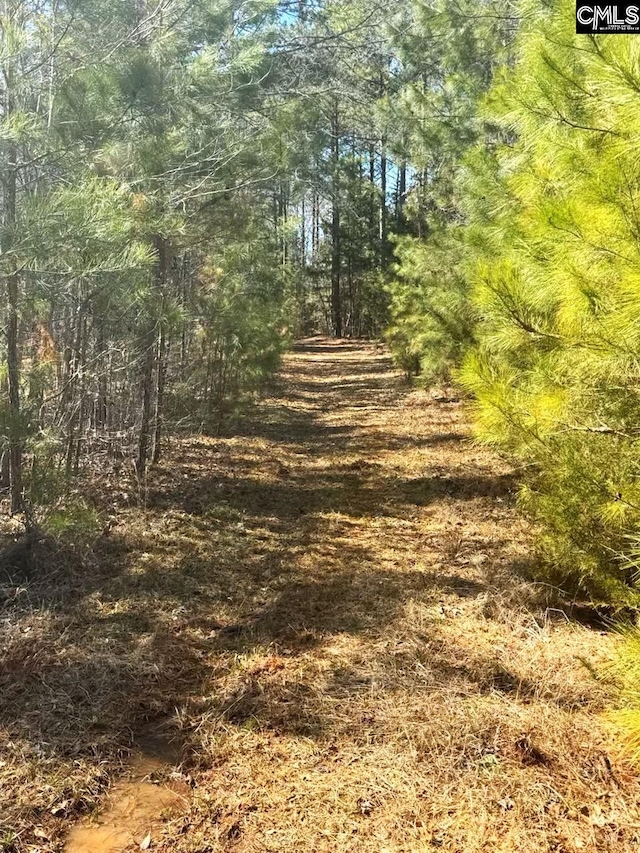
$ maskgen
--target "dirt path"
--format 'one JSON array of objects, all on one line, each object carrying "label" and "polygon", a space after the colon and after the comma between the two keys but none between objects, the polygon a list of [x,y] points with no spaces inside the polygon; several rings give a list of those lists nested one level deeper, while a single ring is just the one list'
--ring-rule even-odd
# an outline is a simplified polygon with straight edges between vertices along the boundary
[{"label": "dirt path", "polygon": [[190,805],[153,834],[153,848],[170,851],[271,851],[281,853],[419,853],[423,851],[623,851],[639,849],[638,785],[612,754],[599,718],[605,696],[579,658],[596,663],[610,653],[614,640],[545,609],[540,592],[520,579],[531,533],[514,508],[511,471],[493,454],[472,444],[460,403],[408,390],[384,353],[369,345],[315,339],[301,344],[285,360],[276,392],[261,403],[254,418],[233,438],[196,438],[181,442],[150,484],[147,508],[142,513],[121,483],[109,487],[119,522],[98,542],[92,571],[70,570],[53,584],[27,583],[31,606],[17,607],[5,625],[11,681],[0,682],[0,735],[8,768],[31,762],[31,779],[11,776],[11,793],[31,800],[16,812],[24,824],[42,824],[39,849],[56,849],[79,809],[100,801],[107,775],[96,758],[129,747],[143,721],[170,715],[172,736],[182,744],[182,770],[194,787]]}]

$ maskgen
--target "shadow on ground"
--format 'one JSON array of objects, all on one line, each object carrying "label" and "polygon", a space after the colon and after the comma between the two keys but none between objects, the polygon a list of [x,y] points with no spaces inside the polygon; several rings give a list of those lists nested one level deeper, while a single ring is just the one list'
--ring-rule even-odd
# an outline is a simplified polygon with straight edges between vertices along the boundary
[{"label": "shadow on ground", "polygon": [[[504,573],[514,561],[508,529],[496,530],[509,518],[513,476],[474,457],[454,406],[425,401],[408,429],[403,406],[408,390],[386,356],[367,344],[314,341],[299,346],[286,360],[278,386],[233,436],[185,439],[174,446],[171,457],[151,475],[144,508],[117,505],[131,484],[106,484],[99,505],[116,508],[115,521],[95,543],[91,553],[48,544],[35,554],[30,574],[16,567],[1,578],[0,734],[20,752],[99,759],[127,748],[146,721],[194,704],[194,696],[207,692],[206,710],[239,727],[253,719],[259,727],[323,738],[330,724],[313,698],[318,686],[337,702],[371,687],[372,678],[392,691],[400,676],[397,655],[381,654],[375,668],[327,664],[320,674],[267,682],[249,669],[237,684],[232,678],[239,660],[272,654],[288,660],[321,653],[325,646],[345,637],[377,640],[391,635],[407,607],[422,607],[426,614],[413,635],[413,659],[425,669],[424,690],[449,679],[456,689],[494,690],[499,679],[490,665],[461,666],[445,645],[428,645],[439,635],[440,601],[472,601],[488,593],[487,568],[500,565]],[[525,695],[534,688],[503,672],[501,689]]]}]

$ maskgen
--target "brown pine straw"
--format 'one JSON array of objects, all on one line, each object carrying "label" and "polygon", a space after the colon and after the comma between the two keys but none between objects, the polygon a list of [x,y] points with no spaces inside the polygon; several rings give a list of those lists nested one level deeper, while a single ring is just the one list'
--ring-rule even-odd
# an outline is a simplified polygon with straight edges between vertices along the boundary
[{"label": "brown pine straw", "polygon": [[157,725],[182,744],[181,771],[194,788],[191,803],[154,833],[152,849],[176,852],[395,853],[501,851],[632,851],[640,846],[639,786],[635,777],[617,754],[600,716],[608,701],[606,684],[595,679],[582,661],[596,667],[612,656],[617,639],[603,630],[576,623],[557,603],[550,606],[548,589],[524,580],[534,533],[514,507],[514,475],[506,463],[471,441],[463,403],[450,391],[409,391],[383,352],[370,344],[313,339],[287,357],[277,386],[245,417],[234,435],[173,440],[170,458],[151,475],[144,507],[127,480],[103,476],[86,491],[108,522],[89,553],[73,545],[42,541],[28,566],[17,566],[0,577],[0,851],[60,851],[69,826],[100,803],[109,784],[124,772],[127,754],[142,731]]}]

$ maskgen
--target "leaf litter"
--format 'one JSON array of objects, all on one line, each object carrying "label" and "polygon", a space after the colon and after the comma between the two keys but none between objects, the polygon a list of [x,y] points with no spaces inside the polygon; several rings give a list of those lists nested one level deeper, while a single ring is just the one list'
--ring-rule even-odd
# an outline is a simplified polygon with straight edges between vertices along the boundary
[{"label": "leaf litter", "polygon": [[607,704],[606,689],[580,661],[596,667],[611,655],[617,639],[570,620],[548,591],[526,580],[535,532],[514,506],[514,473],[504,461],[471,440],[463,403],[446,389],[434,394],[408,389],[384,352],[364,342],[313,339],[300,344],[284,361],[278,382],[232,435],[174,438],[169,459],[150,474],[145,500],[136,502],[134,484],[101,482],[88,489],[96,506],[118,523],[107,525],[89,553],[43,542],[30,573],[7,578],[6,586],[22,592],[4,597],[1,614],[0,724],[1,850],[59,850],[80,829],[103,822],[130,779],[144,732],[157,725],[180,749],[143,781],[156,791],[181,786],[177,808],[155,809],[153,828],[143,824],[125,843],[175,853],[210,851],[406,853],[425,851],[630,851],[639,847],[639,786],[598,717]]}]

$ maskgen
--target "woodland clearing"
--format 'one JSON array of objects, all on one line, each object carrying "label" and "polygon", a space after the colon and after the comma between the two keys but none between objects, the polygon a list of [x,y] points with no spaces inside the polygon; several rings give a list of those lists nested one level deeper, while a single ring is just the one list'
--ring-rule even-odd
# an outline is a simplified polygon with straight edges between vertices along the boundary
[{"label": "woodland clearing", "polygon": [[591,674],[615,653],[616,635],[580,622],[552,601],[547,588],[526,580],[533,530],[515,508],[513,470],[494,453],[472,443],[462,402],[449,396],[409,389],[385,352],[369,343],[315,338],[301,342],[286,356],[274,386],[231,436],[174,438],[165,461],[149,472],[146,500],[141,507],[132,485],[112,478],[95,489],[95,501],[113,520],[87,553],[72,561],[45,543],[33,558],[38,572],[2,577],[0,684],[0,850],[61,851],[74,825],[99,826],[109,794],[134,775],[130,755],[146,751],[149,738],[171,745],[173,753],[143,775],[160,789],[179,790],[180,801],[104,851],[148,846],[157,851],[264,851],[393,853],[431,851],[628,851],[640,848],[640,786],[615,749],[604,719],[609,691]]}]

